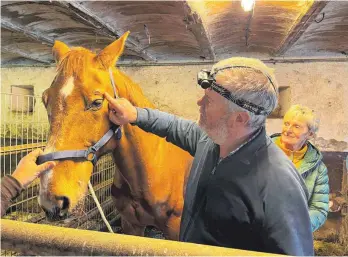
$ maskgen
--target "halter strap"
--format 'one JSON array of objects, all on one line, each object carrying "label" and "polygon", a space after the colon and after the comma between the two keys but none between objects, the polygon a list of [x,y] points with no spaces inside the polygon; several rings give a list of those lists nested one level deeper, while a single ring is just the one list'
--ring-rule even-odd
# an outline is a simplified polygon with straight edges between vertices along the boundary
[{"label": "halter strap", "polygon": [[117,140],[121,139],[122,133],[120,127],[117,127],[115,131],[113,130],[115,129],[110,129],[97,143],[90,147],[86,150],[67,150],[54,152],[39,156],[36,162],[38,165],[48,161],[59,160],[73,158],[84,158],[89,161],[90,161],[95,165],[97,161],[97,157],[96,152],[108,142],[114,134],[116,134],[116,138]]},{"label": "halter strap", "polygon": [[[75,158],[83,158],[87,160],[87,161],[91,161],[94,166],[97,162],[97,157],[96,152],[106,144],[113,136],[115,134],[117,140],[120,140],[122,136],[121,126],[116,126],[118,127],[113,127],[96,143],[92,146],[85,150],[66,150],[49,153],[38,157],[36,163],[39,165],[45,162],[50,161]],[[115,98],[117,98],[116,86],[112,74],[112,70],[113,69],[109,68],[109,74]]]}]

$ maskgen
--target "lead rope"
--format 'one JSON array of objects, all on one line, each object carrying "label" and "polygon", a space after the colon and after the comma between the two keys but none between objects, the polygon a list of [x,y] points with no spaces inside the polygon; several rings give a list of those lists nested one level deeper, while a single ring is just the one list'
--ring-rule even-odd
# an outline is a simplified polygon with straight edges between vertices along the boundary
[{"label": "lead rope", "polygon": [[[100,214],[102,219],[104,222],[110,233],[114,233],[113,229],[112,228],[106,218],[102,208],[96,195],[92,185],[90,181],[88,183],[88,187],[92,197],[95,202]],[[114,81],[111,67],[109,69],[109,74],[113,90],[115,98],[118,98]]]},{"label": "lead rope", "polygon": [[90,181],[88,183],[89,190],[95,202],[100,214],[102,219],[104,222],[110,233],[114,233],[114,232],[111,226],[107,220],[99,202],[97,198],[94,190],[92,185]]}]

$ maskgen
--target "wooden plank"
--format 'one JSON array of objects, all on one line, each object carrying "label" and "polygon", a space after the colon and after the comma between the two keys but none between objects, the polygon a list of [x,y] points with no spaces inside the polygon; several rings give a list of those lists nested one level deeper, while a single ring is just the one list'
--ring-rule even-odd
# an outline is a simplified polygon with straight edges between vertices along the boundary
[{"label": "wooden plank", "polygon": [[184,21],[186,24],[188,30],[192,32],[196,39],[199,44],[202,53],[201,54],[201,58],[203,58],[207,60],[211,60],[215,61],[215,55],[214,51],[212,47],[211,41],[207,31],[203,23],[201,18],[197,12],[193,12],[193,11],[187,2],[185,4],[184,2],[185,17]]},{"label": "wooden plank", "polygon": [[[66,7],[71,11],[75,13],[75,15],[89,22],[94,26],[98,28],[102,28],[107,31],[111,34],[118,38],[124,33],[119,31],[118,32],[117,28],[111,27],[108,23],[104,22],[102,18],[97,15],[93,13],[93,11],[84,6],[82,2],[74,1],[60,1],[59,3]],[[155,57],[151,55],[139,45],[136,41],[129,37],[126,42],[126,48],[136,53],[145,60],[150,61],[156,61]]]},{"label": "wooden plank", "polygon": [[44,64],[51,64],[51,62],[49,61],[47,61],[32,55],[18,48],[16,48],[12,46],[2,46],[2,51],[6,51],[10,53],[18,55],[28,59],[37,61]]},{"label": "wooden plank", "polygon": [[54,42],[54,39],[40,33],[38,31],[30,30],[27,28],[26,27],[15,24],[5,19],[2,19],[1,22],[1,27],[7,29],[7,30],[23,34],[24,35],[29,38],[33,39],[36,41],[46,44],[50,46],[53,46]]},{"label": "wooden plank", "polygon": [[276,51],[275,55],[278,56],[284,54],[302,35],[311,24],[320,12],[322,11],[329,1],[315,1],[312,5],[308,10],[305,15],[301,16],[295,21],[293,26],[291,30],[289,32],[287,37],[281,43]]}]

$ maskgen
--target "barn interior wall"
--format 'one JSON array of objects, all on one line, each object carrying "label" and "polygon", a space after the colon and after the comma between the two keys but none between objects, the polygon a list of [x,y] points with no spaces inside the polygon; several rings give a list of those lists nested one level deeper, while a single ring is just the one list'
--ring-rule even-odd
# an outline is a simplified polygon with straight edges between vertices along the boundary
[{"label": "barn interior wall", "polygon": [[[316,63],[269,64],[275,71],[280,87],[290,87],[290,104],[304,104],[316,111],[321,121],[320,128],[317,136],[322,145],[337,151],[348,151],[348,84],[347,80],[348,74],[348,62],[314,62]],[[204,93],[196,84],[196,73],[203,68],[209,68],[211,65],[185,65],[183,66],[152,66],[130,67],[121,67],[122,70],[141,86],[144,92],[160,109],[194,120],[198,117],[197,99]],[[11,93],[11,85],[34,85],[34,95],[41,95],[44,90],[49,87],[55,75],[55,67],[46,68],[40,67],[13,67],[1,69],[1,92]],[[279,132],[281,127],[281,119],[268,119],[267,128],[269,134]]]}]

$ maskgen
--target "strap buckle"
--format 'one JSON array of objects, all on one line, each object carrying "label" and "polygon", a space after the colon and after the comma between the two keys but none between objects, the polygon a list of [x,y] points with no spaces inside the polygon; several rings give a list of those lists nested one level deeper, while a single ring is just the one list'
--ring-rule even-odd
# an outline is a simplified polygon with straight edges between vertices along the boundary
[{"label": "strap buckle", "polygon": [[90,147],[86,150],[85,155],[85,159],[92,162],[93,164],[94,166],[97,160],[97,156],[96,154],[97,150],[94,147],[93,145],[92,147]]}]

